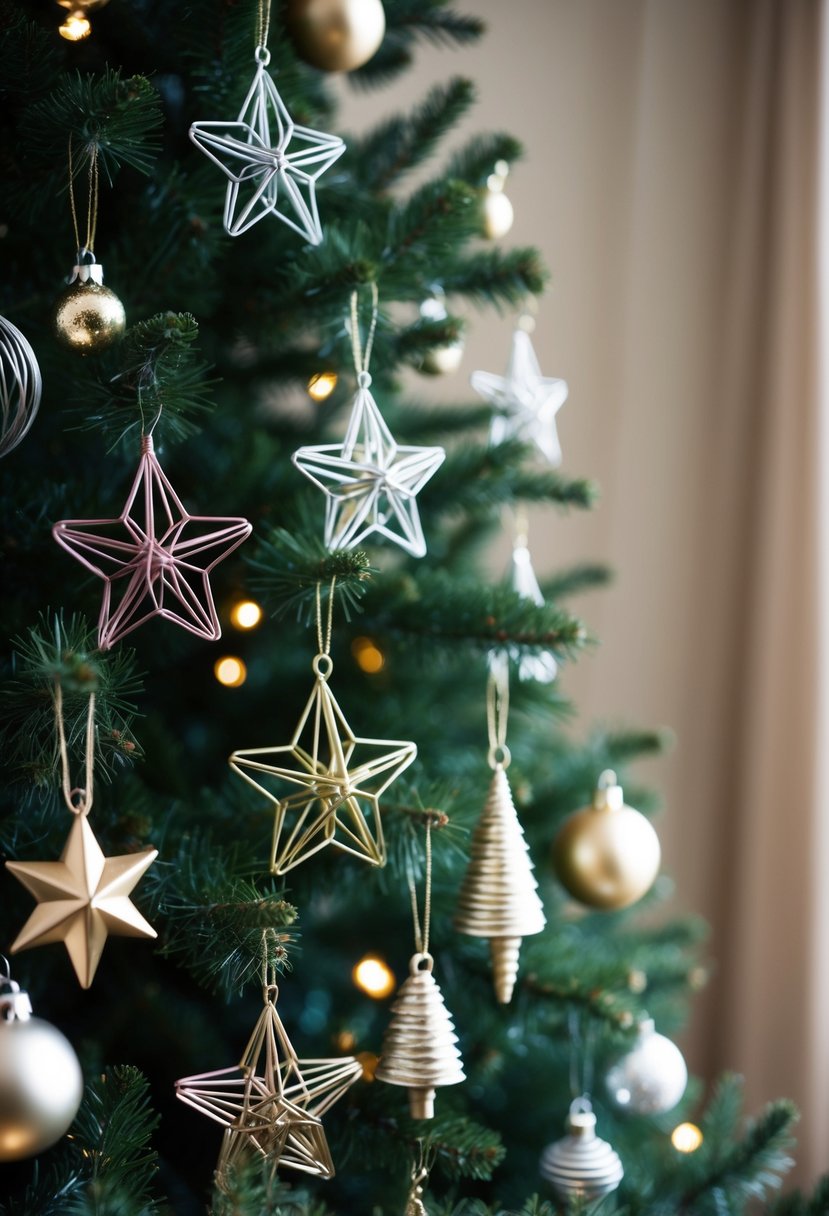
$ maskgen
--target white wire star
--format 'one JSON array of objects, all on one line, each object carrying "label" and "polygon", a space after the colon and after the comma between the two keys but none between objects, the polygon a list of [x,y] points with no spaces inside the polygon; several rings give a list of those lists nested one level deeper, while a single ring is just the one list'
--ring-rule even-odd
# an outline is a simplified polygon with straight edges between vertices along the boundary
[{"label": "white wire star", "polygon": [[[224,210],[224,228],[230,236],[239,236],[267,215],[273,215],[314,245],[321,243],[323,236],[316,200],[316,181],[345,152],[345,144],[339,137],[295,125],[271,78],[265,70],[271,55],[261,47],[257,53],[257,71],[236,121],[197,121],[190,126],[190,139],[229,177]],[[288,209],[279,209],[282,194]]]},{"label": "white wire star", "polygon": [[292,455],[293,463],[326,494],[325,543],[330,548],[351,549],[375,533],[392,541],[414,556],[421,557],[427,552],[415,496],[445,460],[445,451],[439,447],[398,446],[369,391],[370,377],[363,372],[343,443],[302,447]]},{"label": "white wire star", "polygon": [[511,438],[533,442],[554,468],[561,464],[562,454],[556,427],[556,414],[567,399],[568,389],[565,380],[543,376],[528,332],[519,326],[514,332],[511,352],[506,374],[501,376],[482,371],[475,371],[471,377],[472,388],[481,396],[502,411],[492,419],[490,438],[492,445]]}]

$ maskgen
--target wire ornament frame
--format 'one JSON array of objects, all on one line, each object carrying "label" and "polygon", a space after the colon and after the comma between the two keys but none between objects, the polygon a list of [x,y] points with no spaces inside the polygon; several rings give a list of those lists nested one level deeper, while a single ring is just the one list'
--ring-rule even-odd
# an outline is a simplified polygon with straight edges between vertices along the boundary
[{"label": "wire ornament frame", "polygon": [[42,379],[40,369],[33,348],[20,330],[5,318],[0,317],[0,457],[7,455],[21,442],[29,430],[38,412],[42,394]]},{"label": "wire ornament frame", "polygon": [[[152,435],[142,436],[140,462],[124,508],[116,519],[64,520],[54,524],[53,535],[58,544],[105,582],[99,621],[98,644],[104,651],[157,615],[206,640],[216,641],[222,633],[209,580],[211,571],[249,537],[253,526],[242,517],[216,517],[192,515],[186,510],[154,453]],[[101,529],[115,530],[114,536]],[[143,520],[136,515],[143,509]]]}]

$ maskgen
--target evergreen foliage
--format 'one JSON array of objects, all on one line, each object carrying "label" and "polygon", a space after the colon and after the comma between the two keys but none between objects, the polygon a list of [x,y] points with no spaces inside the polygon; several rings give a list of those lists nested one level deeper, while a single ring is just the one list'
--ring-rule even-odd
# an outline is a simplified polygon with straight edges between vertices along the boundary
[{"label": "evergreen foliage", "polygon": [[[595,1042],[596,1072],[631,1041],[634,1021],[647,1009],[668,1033],[678,1030],[701,972],[702,925],[637,917],[671,891],[665,878],[633,913],[577,913],[550,872],[549,842],[564,817],[587,802],[598,772],[663,752],[670,737],[647,729],[579,731],[569,724],[572,709],[559,686],[513,682],[510,778],[545,900],[548,928],[526,943],[515,1003],[496,1008],[483,943],[453,933],[450,922],[470,838],[488,788],[484,695],[491,652],[574,659],[592,639],[566,600],[608,582],[608,571],[589,562],[547,576],[541,607],[488,576],[483,555],[508,506],[524,501],[569,510],[591,509],[598,493],[589,479],[539,466],[523,443],[487,443],[488,406],[424,406],[404,371],[463,332],[462,304],[512,311],[548,277],[535,250],[481,244],[481,190],[497,159],[519,160],[521,145],[510,134],[479,134],[447,157],[442,142],[474,104],[473,83],[451,76],[407,114],[387,116],[355,139],[318,188],[326,240],[314,249],[271,220],[235,241],[221,231],[225,179],[187,140],[191,120],[236,115],[251,76],[256,0],[116,0],[97,13],[91,41],[73,47],[56,37],[57,12],[38,0],[0,0],[0,218],[5,256],[0,312],[24,330],[38,353],[45,384],[40,416],[26,441],[1,465],[0,554],[3,576],[0,711],[0,846],[9,860],[57,858],[69,825],[59,790],[53,695],[62,688],[71,766],[80,770],[89,693],[97,700],[95,831],[108,855],[157,846],[161,854],[134,896],[160,933],[157,944],[110,939],[92,992],[79,992],[61,946],[15,957],[14,970],[32,994],[36,1013],[59,1024],[85,1057],[87,1095],[70,1137],[33,1163],[0,1167],[1,1216],[310,1215],[403,1213],[419,1139],[435,1155],[426,1208],[435,1216],[550,1216],[561,1208],[536,1191],[539,1150],[559,1135],[568,1103],[572,1020]],[[381,955],[400,978],[414,949],[407,879],[423,880],[425,823],[435,827],[433,945],[441,987],[460,1035],[468,1083],[440,1093],[433,1123],[413,1123],[397,1088],[361,1081],[325,1119],[338,1176],[326,1187],[242,1167],[210,1189],[220,1132],[173,1099],[174,1078],[238,1062],[260,1007],[263,930],[280,980],[279,1011],[302,1057],[361,1052],[369,1078],[389,1009],[356,991],[350,969],[364,953]],[[383,799],[389,863],[380,871],[327,851],[281,880],[267,870],[274,808],[228,772],[230,750],[287,742],[311,689],[318,587],[323,615],[334,596],[333,687],[357,735],[416,739],[419,758]],[[164,467],[188,509],[210,515],[247,515],[255,536],[212,574],[226,636],[217,648],[156,620],[104,655],[93,632],[102,586],[54,545],[49,529],[58,518],[116,518],[135,470],[140,434],[152,428]],[[382,412],[401,443],[446,443],[448,460],[418,498],[430,553],[420,562],[382,546],[332,553],[322,543],[322,500],[290,464],[294,448],[340,435],[355,381],[346,318],[351,291],[358,290],[363,321],[370,284],[382,301],[371,369]],[[738,1214],[773,1191],[787,1166],[793,1110],[778,1102],[743,1129],[738,1082],[725,1079],[704,1115],[705,1148],[686,1158],[671,1149],[669,1129],[700,1097],[696,1086],[676,1113],[654,1121],[621,1116],[596,1095],[601,1134],[621,1151],[627,1175],[619,1194],[590,1210],[644,1216]],[[97,251],[131,321],[122,343],[88,360],[58,349],[51,332],[52,304],[75,254],[67,191],[70,136],[78,193],[96,153],[102,176]],[[425,47],[441,55],[482,35],[482,22],[440,0],[385,0],[388,31],[378,55],[350,77],[355,87],[377,89],[409,67]],[[273,66],[296,122],[336,131],[335,106],[325,78],[296,59],[274,5]],[[11,942],[30,906],[29,896],[1,874],[0,941]],[[230,604],[251,592],[262,598],[267,619],[248,635],[228,628]],[[249,668],[244,688],[228,691],[213,680],[213,662],[232,650]],[[826,1183],[814,1195],[775,1202],[774,1216],[814,1216],[827,1208]],[[335,372],[339,385],[325,405],[311,406],[302,393],[308,375]],[[426,322],[417,308],[438,286],[446,294],[448,318]],[[630,780],[627,799],[650,814],[658,800]],[[383,660],[374,673],[359,666],[360,643],[369,641]]]}]

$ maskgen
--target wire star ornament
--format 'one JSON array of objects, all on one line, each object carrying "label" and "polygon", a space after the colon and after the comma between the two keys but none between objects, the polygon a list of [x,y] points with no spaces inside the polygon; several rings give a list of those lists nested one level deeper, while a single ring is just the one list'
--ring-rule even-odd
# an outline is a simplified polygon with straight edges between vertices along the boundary
[{"label": "wire star ornament", "polygon": [[240,1159],[259,1156],[269,1163],[274,1172],[279,1166],[330,1179],[335,1172],[321,1118],[362,1074],[362,1066],[355,1057],[299,1060],[276,1009],[277,987],[272,983],[263,989],[264,1006],[239,1065],[178,1079],[175,1086],[178,1098],[226,1128],[216,1173],[220,1176]]},{"label": "wire star ornament", "polygon": [[[279,746],[235,751],[230,758],[231,769],[276,804],[270,867],[274,874],[283,875],[329,845],[377,866],[385,865],[386,855],[379,801],[380,796],[415,758],[418,750],[413,742],[356,737],[327,683],[332,667],[328,654],[318,654],[312,666],[317,679],[290,742]],[[296,792],[280,798],[274,792],[287,784],[299,787]]]},{"label": "wire star ornament", "polygon": [[514,332],[509,363],[504,377],[482,371],[473,372],[470,382],[474,391],[501,411],[492,420],[490,438],[491,444],[498,444],[508,439],[517,439],[533,443],[552,466],[557,467],[562,463],[562,453],[556,426],[556,416],[569,395],[565,380],[542,376],[529,333],[523,325],[521,321]]},{"label": "wire star ornament", "polygon": [[158,462],[150,435],[143,437],[138,469],[124,508],[117,519],[64,520],[53,525],[53,539],[105,583],[97,640],[104,651],[155,616],[171,621],[199,637],[213,641],[222,636],[209,579],[210,572],[249,536],[253,526],[242,517],[214,517],[189,515]]},{"label": "wire star ornament", "polygon": [[128,897],[158,854],[155,848],[136,853],[106,858],[85,816],[77,815],[59,862],[6,862],[6,867],[39,902],[12,945],[11,952],[63,941],[80,985],[89,989],[109,935],[155,938],[157,934]]},{"label": "wire star ornament", "polygon": [[415,497],[444,461],[446,452],[440,447],[399,446],[394,439],[370,391],[371,377],[364,371],[359,374],[359,388],[354,400],[346,434],[343,443],[302,447],[292,454],[293,463],[326,495],[325,542],[329,548],[351,549],[375,534],[397,544],[415,557],[425,556],[426,544]]},{"label": "wire star ornament", "polygon": [[238,237],[267,215],[273,215],[314,245],[321,243],[323,236],[316,199],[316,180],[346,151],[342,139],[294,123],[266,68],[271,55],[262,45],[256,49],[257,68],[249,90],[236,121],[198,121],[192,124],[189,132],[191,140],[228,178],[223,220],[226,233]]}]

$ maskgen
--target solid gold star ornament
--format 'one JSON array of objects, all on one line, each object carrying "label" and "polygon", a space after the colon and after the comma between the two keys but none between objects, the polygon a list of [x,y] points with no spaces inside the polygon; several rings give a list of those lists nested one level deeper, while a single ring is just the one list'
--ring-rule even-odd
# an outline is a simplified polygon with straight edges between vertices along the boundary
[{"label": "solid gold star ornament", "polygon": [[89,989],[109,935],[156,938],[155,931],[128,897],[157,856],[157,849],[108,858],[104,856],[85,815],[78,814],[73,823],[60,860],[56,862],[7,862],[6,866],[37,900],[37,905],[10,948],[12,952],[63,941],[81,986]]}]

